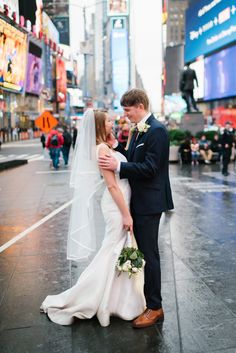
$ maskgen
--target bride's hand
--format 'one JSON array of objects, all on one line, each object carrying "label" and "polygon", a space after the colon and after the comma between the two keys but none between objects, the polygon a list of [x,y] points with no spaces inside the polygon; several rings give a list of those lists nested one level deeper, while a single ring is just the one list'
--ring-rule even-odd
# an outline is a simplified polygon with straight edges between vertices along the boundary
[{"label": "bride's hand", "polygon": [[131,232],[132,235],[133,231],[133,220],[130,214],[129,215],[123,216],[123,225],[124,229]]}]

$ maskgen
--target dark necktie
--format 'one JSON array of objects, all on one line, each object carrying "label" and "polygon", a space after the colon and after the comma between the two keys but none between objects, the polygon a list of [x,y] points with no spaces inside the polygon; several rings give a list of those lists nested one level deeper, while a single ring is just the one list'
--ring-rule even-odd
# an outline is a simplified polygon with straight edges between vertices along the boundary
[{"label": "dark necktie", "polygon": [[134,131],[131,139],[130,150],[130,155],[132,156],[133,153],[135,148],[135,143],[139,132],[137,128],[137,126]]}]

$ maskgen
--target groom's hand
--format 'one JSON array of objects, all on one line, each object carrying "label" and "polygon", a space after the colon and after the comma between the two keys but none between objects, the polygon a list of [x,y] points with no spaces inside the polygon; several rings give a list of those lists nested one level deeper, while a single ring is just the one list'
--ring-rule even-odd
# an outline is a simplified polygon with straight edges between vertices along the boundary
[{"label": "groom's hand", "polygon": [[100,168],[103,169],[114,171],[116,171],[118,166],[118,162],[114,157],[109,155],[107,155],[99,157],[98,162]]}]

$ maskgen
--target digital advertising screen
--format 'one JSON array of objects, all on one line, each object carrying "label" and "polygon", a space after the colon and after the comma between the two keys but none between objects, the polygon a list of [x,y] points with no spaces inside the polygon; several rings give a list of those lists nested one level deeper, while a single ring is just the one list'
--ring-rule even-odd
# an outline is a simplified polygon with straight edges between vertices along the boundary
[{"label": "digital advertising screen", "polygon": [[204,58],[202,58],[198,60],[192,63],[191,62],[190,68],[194,70],[195,70],[198,81],[198,86],[195,85],[194,91],[194,95],[195,99],[203,99],[204,97],[204,77],[205,71],[204,62]]},{"label": "digital advertising screen", "polygon": [[185,51],[185,62],[190,62],[194,60],[199,56],[207,54],[236,40],[236,4],[235,0],[200,0],[186,10],[186,28]]},{"label": "digital advertising screen", "polygon": [[108,0],[107,5],[107,15],[110,16],[120,16],[124,15],[128,16],[129,14],[129,0]]},{"label": "digital advertising screen", "polygon": [[34,55],[35,54],[28,53],[27,71],[26,86],[26,92],[38,95],[40,94],[42,87],[42,60],[41,58]]},{"label": "digital advertising screen", "polygon": [[205,76],[204,91],[205,89],[204,99],[207,100],[218,99],[227,97],[236,96],[236,72],[235,68],[236,58],[236,46],[234,46],[223,50],[217,53],[205,58],[204,62],[205,62]]},{"label": "digital advertising screen", "polygon": [[0,87],[12,90],[20,93],[23,92],[25,80],[26,61],[27,45],[27,39],[26,34],[11,25],[0,18]]},{"label": "digital advertising screen", "polygon": [[57,57],[56,60],[56,79],[57,97],[57,102],[61,103],[65,103],[66,102],[67,84],[67,79],[65,63],[61,58]]},{"label": "digital advertising screen", "polygon": [[128,90],[129,84],[129,68],[128,45],[128,33],[126,29],[113,29],[111,36],[111,48],[112,66],[113,86],[113,90],[115,97],[113,104],[116,111],[122,111],[120,104],[120,99],[124,92]]},{"label": "digital advertising screen", "polygon": [[50,91],[51,91],[53,87],[53,84],[52,79],[53,81],[52,74],[52,65],[51,50],[50,46],[45,44],[44,47],[44,84],[44,88],[49,90]]}]

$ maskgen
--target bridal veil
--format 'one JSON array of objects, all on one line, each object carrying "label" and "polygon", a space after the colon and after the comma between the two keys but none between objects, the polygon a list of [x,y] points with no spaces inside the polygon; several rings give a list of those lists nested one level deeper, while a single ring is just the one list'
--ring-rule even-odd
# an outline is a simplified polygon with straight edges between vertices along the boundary
[{"label": "bridal veil", "polygon": [[102,225],[103,218],[99,205],[99,199],[104,183],[99,170],[97,160],[96,135],[94,110],[88,109],[84,114],[78,133],[73,158],[70,182],[70,186],[74,188],[74,193],[69,226],[67,252],[67,259],[76,261],[87,260],[98,248],[98,232]]}]

